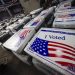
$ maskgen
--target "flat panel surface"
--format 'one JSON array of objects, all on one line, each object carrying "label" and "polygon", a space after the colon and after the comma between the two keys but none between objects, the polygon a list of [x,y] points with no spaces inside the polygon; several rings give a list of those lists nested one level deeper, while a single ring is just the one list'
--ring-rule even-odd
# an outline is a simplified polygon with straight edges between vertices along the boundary
[{"label": "flat panel surface", "polygon": [[32,56],[33,57],[37,59],[50,67],[56,69],[54,70],[58,71],[63,74],[68,75],[75,75],[75,30],[59,29],[53,29],[49,28],[45,29],[47,28],[42,28],[34,37],[27,46],[24,50],[26,52]]},{"label": "flat panel surface", "polygon": [[35,32],[34,29],[31,29],[28,28],[20,30],[16,33],[9,39],[3,44],[3,46],[13,51],[19,51],[17,50],[21,51],[23,49],[30,39]]}]

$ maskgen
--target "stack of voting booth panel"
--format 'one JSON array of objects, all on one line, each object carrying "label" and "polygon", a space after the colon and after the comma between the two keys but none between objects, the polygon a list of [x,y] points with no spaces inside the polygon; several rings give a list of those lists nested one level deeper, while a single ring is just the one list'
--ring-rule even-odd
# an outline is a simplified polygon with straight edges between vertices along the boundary
[{"label": "stack of voting booth panel", "polygon": [[[8,40],[4,44],[5,48],[6,48],[12,51],[12,53],[18,58],[19,58],[20,60],[23,61],[24,63],[27,63],[29,65],[28,58],[30,57],[26,55],[22,54],[23,48],[27,45],[28,42],[31,40],[32,37],[33,37],[33,35],[35,34],[35,31],[34,28],[25,28],[23,29],[21,27],[22,24],[25,25],[26,23],[29,22],[31,19],[35,18],[37,15],[39,15],[40,13],[43,10],[43,8],[39,8],[39,9],[31,11],[27,16],[19,19],[19,18],[17,22],[14,23],[15,23],[7,27],[7,30],[10,30],[13,32],[16,30],[15,34]],[[15,43],[11,45],[11,47],[9,47],[10,41],[11,43]],[[19,32],[18,30],[20,30]],[[16,39],[18,39],[16,40]],[[21,30],[20,30],[21,29]],[[18,32],[17,32],[18,31]]]},{"label": "stack of voting booth panel", "polygon": [[[32,19],[32,16],[31,15],[37,16],[43,10],[43,8],[40,8],[36,10],[29,13],[29,15],[26,16],[24,15],[22,16],[20,15],[21,16],[15,17],[15,18],[12,18],[9,20],[9,22],[6,22],[6,24],[5,25],[0,24],[0,30],[1,30],[1,33],[0,33],[0,38],[3,38],[3,39],[0,40],[3,41],[4,38],[3,37],[7,38],[7,37],[5,37],[5,34],[6,36],[10,35],[10,34],[7,34],[7,31],[9,31],[9,33],[11,32],[11,35],[17,32],[18,30],[22,29],[24,25]],[[5,29],[3,29],[5,27]],[[4,23],[3,23],[4,24]],[[6,26],[6,27],[5,26]]]},{"label": "stack of voting booth panel", "polygon": [[23,49],[27,44],[33,36],[35,32],[36,31],[32,28],[24,28],[26,29],[22,29],[17,32],[4,43],[3,46],[8,49],[15,52],[20,53],[21,53]]},{"label": "stack of voting booth panel", "polygon": [[[26,17],[20,18],[19,18],[17,22],[13,22],[15,23],[11,25],[6,27],[7,30],[12,30],[10,31],[19,30],[19,27],[20,29],[22,25],[23,26],[27,23],[33,18],[35,18],[43,9],[44,8],[40,8],[34,11],[31,11]],[[33,17],[34,15],[35,17]]]},{"label": "stack of voting booth panel", "polygon": [[47,9],[42,11],[37,17],[33,19],[24,26],[23,28],[27,27],[31,27],[36,29],[34,30],[38,30],[40,26],[44,23],[46,17],[48,17],[48,15],[52,14],[55,7],[51,7]]},{"label": "stack of voting booth panel", "polygon": [[[63,4],[59,6],[59,7],[56,11],[54,15],[55,17],[55,19],[53,23],[53,27],[58,28],[75,28],[75,7],[70,7],[72,6],[65,8],[67,7],[62,8],[61,6],[65,4],[64,2]],[[71,3],[70,0],[69,3]],[[68,3],[68,2],[67,1],[67,3]]]},{"label": "stack of voting booth panel", "polygon": [[30,55],[34,58],[38,60],[44,64],[51,68],[60,73],[64,75],[75,75],[75,40],[74,42],[75,38],[75,30],[68,29],[64,29],[48,28],[41,28],[38,32],[28,44],[25,48],[24,51]]}]

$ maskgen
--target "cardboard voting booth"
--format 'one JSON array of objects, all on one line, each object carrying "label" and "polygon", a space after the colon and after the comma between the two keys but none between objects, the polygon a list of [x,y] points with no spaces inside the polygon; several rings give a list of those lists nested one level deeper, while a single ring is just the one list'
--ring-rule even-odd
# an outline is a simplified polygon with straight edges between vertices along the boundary
[{"label": "cardboard voting booth", "polygon": [[23,28],[29,27],[34,28],[37,30],[44,21],[44,19],[39,17],[37,17],[33,19],[24,26]]},{"label": "cardboard voting booth", "polygon": [[59,9],[71,7],[71,4],[72,0],[67,0],[69,1],[63,1],[59,3],[56,9],[57,10],[61,10]]},{"label": "cardboard voting booth", "polygon": [[75,14],[65,14],[67,15],[63,14],[65,15],[60,15],[57,17],[55,19],[53,23],[53,27],[58,28],[75,28]]},{"label": "cardboard voting booth", "polygon": [[23,48],[25,47],[32,37],[34,35],[35,31],[33,28],[24,28],[26,29],[22,29],[17,32],[10,38],[3,44],[4,47],[10,50],[18,53],[22,52]]},{"label": "cardboard voting booth", "polygon": [[38,32],[29,43],[24,50],[26,52],[30,55],[46,65],[51,68],[59,72],[60,73],[64,74],[65,75],[75,75],[75,40],[74,42],[75,38],[75,30],[63,29],[47,28],[41,28]]},{"label": "cardboard voting booth", "polygon": [[62,13],[67,12],[74,12],[75,11],[75,7],[69,7],[67,8],[63,8],[56,11],[56,13],[61,13],[64,12]]},{"label": "cardboard voting booth", "polygon": [[54,7],[50,7],[52,8],[49,8],[45,10],[42,11],[37,17],[33,19],[24,26],[23,28],[28,27],[32,27],[36,29],[37,30],[42,24],[45,20],[46,17],[48,17],[48,15],[53,13]]},{"label": "cardboard voting booth", "polygon": [[63,12],[55,12],[54,16],[57,17],[66,15],[71,14],[75,14],[75,11],[70,11],[72,12],[66,11],[67,12],[61,11]]},{"label": "cardboard voting booth", "polygon": [[69,8],[64,8],[63,10],[63,8],[55,12],[54,16],[57,17],[61,15],[74,14],[75,14],[75,7],[71,7]]}]

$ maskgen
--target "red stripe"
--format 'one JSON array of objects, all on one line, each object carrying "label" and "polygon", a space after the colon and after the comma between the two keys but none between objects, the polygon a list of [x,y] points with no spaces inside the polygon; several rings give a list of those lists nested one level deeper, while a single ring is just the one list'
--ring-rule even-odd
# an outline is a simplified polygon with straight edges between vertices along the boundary
[{"label": "red stripe", "polygon": [[75,56],[75,54],[69,53],[71,52],[63,51],[62,52],[69,54],[73,56]]},{"label": "red stripe", "polygon": [[[55,54],[51,54],[53,53],[49,54],[50,57],[57,57],[67,59],[75,61],[75,59],[71,57],[63,55],[59,56]],[[61,59],[61,61],[62,61],[62,60]]]},{"label": "red stripe", "polygon": [[[64,53],[69,54],[73,56],[75,56],[75,54],[62,50],[60,50]],[[56,49],[54,48],[48,48],[49,51],[56,51]]]},{"label": "red stripe", "polygon": [[59,57],[55,54],[51,54],[53,53],[49,54],[50,57]]},{"label": "red stripe", "polygon": [[57,63],[63,66],[75,66],[75,64],[70,63],[66,62],[56,61]]},{"label": "red stripe", "polygon": [[56,51],[56,49],[54,48],[48,48],[48,50],[52,51]]},{"label": "red stripe", "polygon": [[48,42],[53,43],[62,45],[72,48],[74,51],[75,49],[75,48],[71,46],[61,43],[57,42],[50,41]]},{"label": "red stripe", "polygon": [[75,61],[75,59],[71,57],[63,55],[60,57],[68,59]]},{"label": "red stripe", "polygon": [[62,46],[56,45],[52,44],[54,45],[50,44],[48,44],[48,46],[53,46],[65,49],[71,51],[75,53],[75,51],[72,50],[68,48]]}]

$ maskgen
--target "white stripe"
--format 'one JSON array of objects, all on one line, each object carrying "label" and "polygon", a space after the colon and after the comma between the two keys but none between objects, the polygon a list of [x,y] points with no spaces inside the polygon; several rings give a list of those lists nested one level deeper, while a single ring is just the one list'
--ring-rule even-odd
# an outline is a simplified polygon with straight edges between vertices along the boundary
[{"label": "white stripe", "polygon": [[75,53],[69,50],[64,49],[57,47],[52,46],[48,46],[48,48],[53,48],[57,50],[61,50],[69,52],[73,54],[75,54]]},{"label": "white stripe", "polygon": [[56,45],[68,48],[74,51],[75,51],[74,49],[67,46],[54,43],[50,43],[50,41],[48,44]]},{"label": "white stripe", "polygon": [[50,59],[54,61],[65,62],[75,64],[75,61],[70,60],[68,59],[56,57],[50,57]]},{"label": "white stripe", "polygon": [[63,55],[68,56],[75,59],[75,57],[69,54],[64,53],[61,51],[49,51],[49,53],[55,54],[59,57]]}]

